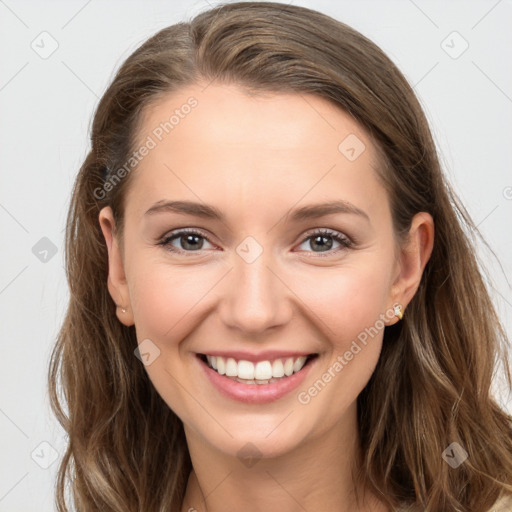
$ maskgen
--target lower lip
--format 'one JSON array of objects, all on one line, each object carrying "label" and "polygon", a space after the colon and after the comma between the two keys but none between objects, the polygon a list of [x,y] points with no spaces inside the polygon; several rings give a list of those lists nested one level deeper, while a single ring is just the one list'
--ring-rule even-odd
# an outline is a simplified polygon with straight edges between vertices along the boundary
[{"label": "lower lip", "polygon": [[208,378],[215,388],[225,396],[237,401],[252,404],[259,404],[268,403],[279,399],[296,389],[305,379],[309,373],[312,366],[316,364],[317,356],[307,362],[307,363],[300,371],[278,381],[267,384],[244,384],[220,374],[211,368],[198,355],[197,358],[200,365]]}]

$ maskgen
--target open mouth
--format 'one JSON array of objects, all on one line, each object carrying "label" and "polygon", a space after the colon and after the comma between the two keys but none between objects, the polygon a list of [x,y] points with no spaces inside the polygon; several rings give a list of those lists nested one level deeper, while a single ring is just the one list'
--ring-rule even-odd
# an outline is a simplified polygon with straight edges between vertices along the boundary
[{"label": "open mouth", "polygon": [[306,356],[302,356],[281,358],[276,358],[272,360],[259,361],[255,363],[244,360],[237,360],[233,358],[226,358],[218,356],[212,356],[205,354],[197,354],[198,358],[211,369],[221,375],[240,383],[262,385],[281,381],[301,371],[315,359],[319,355],[315,353]]}]

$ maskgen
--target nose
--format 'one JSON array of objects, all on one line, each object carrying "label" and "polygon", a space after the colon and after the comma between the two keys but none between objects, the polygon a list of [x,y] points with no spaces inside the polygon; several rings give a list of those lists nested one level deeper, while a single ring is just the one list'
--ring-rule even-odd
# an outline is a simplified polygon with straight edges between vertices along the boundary
[{"label": "nose", "polygon": [[291,298],[293,295],[286,283],[268,257],[265,250],[255,261],[249,262],[235,255],[233,268],[226,281],[224,291],[224,299],[220,307],[222,320],[226,326],[237,329],[242,332],[253,335],[263,333],[271,328],[285,325],[293,315]]}]

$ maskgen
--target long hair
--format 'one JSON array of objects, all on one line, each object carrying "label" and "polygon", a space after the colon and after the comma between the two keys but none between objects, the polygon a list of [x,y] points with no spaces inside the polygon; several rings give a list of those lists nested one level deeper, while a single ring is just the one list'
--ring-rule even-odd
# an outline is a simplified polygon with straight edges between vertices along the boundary
[{"label": "long hair", "polygon": [[[122,64],[99,103],[93,118],[90,150],[76,177],[67,219],[65,246],[66,268],[70,297],[66,315],[51,356],[48,379],[52,409],[68,436],[67,449],[60,463],[56,486],[58,512],[67,512],[66,484],[79,512],[159,512],[180,510],[191,465],[182,422],[157,393],[134,351],[137,345],[134,327],[125,327],[116,318],[114,304],[107,289],[108,253],[98,220],[99,210],[108,204],[113,208],[117,234],[122,240],[124,200],[133,175],[129,173],[112,188],[104,185],[135,149],[145,110],[172,92],[194,83],[236,83],[251,91],[316,94],[350,114],[365,129],[381,156],[378,174],[390,198],[394,232],[402,242],[416,213],[429,212],[435,221],[435,243],[417,291],[402,322],[385,329],[381,354],[375,371],[358,398],[358,419],[363,455],[357,477],[390,506],[430,512],[488,510],[500,496],[512,495],[512,419],[493,399],[490,389],[498,359],[503,362],[508,386],[512,389],[506,334],[495,312],[475,249],[476,227],[445,179],[425,114],[407,80],[380,48],[354,29],[321,13],[306,8],[270,2],[243,2],[219,5],[190,20],[163,29],[146,41]],[[469,456],[456,470],[443,459],[443,452],[456,441]]]}]

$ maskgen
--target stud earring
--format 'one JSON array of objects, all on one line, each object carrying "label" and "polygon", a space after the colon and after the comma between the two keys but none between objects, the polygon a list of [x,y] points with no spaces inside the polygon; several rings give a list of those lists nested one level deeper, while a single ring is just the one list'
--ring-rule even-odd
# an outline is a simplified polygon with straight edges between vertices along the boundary
[{"label": "stud earring", "polygon": [[398,304],[394,306],[394,312],[395,316],[399,318],[400,321],[403,317],[402,306],[399,304]]}]

